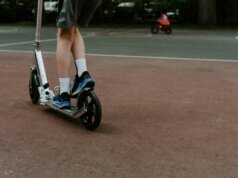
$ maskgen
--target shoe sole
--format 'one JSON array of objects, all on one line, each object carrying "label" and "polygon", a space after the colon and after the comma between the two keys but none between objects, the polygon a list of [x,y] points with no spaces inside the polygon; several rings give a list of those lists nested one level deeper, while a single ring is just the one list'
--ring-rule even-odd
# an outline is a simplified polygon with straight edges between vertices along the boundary
[{"label": "shoe sole", "polygon": [[68,102],[66,103],[68,104],[64,104],[64,106],[61,105],[53,102],[53,105],[58,108],[61,109],[70,109],[71,107],[70,101]]}]

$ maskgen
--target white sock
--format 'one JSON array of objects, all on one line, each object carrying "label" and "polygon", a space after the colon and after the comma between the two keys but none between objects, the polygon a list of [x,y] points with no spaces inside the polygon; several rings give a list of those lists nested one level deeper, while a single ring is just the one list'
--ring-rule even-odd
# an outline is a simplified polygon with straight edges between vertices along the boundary
[{"label": "white sock", "polygon": [[76,65],[77,69],[77,73],[79,77],[81,76],[83,72],[87,71],[86,59],[84,58],[79,58],[75,60]]},{"label": "white sock", "polygon": [[60,88],[60,94],[63,94],[61,93],[67,92],[69,95],[70,91],[70,88],[69,90],[70,84],[70,78],[68,77],[64,78],[59,78]]}]

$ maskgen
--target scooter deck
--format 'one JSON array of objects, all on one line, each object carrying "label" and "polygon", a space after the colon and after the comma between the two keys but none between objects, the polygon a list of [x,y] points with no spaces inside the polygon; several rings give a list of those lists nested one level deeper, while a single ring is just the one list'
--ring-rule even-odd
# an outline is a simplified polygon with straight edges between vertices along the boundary
[{"label": "scooter deck", "polygon": [[83,107],[84,108],[79,109],[75,107],[71,107],[71,109],[61,109],[57,107],[54,104],[53,106],[53,101],[50,100],[50,101],[43,103],[40,104],[43,105],[44,105],[49,107],[68,116],[75,118],[79,118],[80,117],[87,112],[87,109]]}]

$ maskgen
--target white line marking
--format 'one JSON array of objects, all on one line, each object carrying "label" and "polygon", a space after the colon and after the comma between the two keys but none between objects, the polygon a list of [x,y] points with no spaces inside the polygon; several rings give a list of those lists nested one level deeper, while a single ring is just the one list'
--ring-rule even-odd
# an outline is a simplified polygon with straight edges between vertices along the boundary
[{"label": "white line marking", "polygon": [[[236,63],[238,62],[238,58],[237,60],[231,60],[217,59],[193,58],[187,58],[171,57],[167,57],[157,56],[159,57],[153,56],[143,56],[125,55],[120,55],[102,54],[92,54],[88,53],[87,56],[104,57],[110,57],[125,58],[129,58],[150,59],[168,60],[173,60],[190,61],[195,61],[212,62],[232,62]],[[22,53],[33,53],[33,51],[29,51],[11,50],[0,50],[0,52],[5,52]],[[56,54],[55,52],[45,51],[46,52],[41,52],[44,54]]]},{"label": "white line marking", "polygon": [[106,57],[110,57],[127,58],[140,58],[138,59],[144,58],[151,59],[168,60],[175,60],[192,61],[197,61],[214,62],[238,62],[238,60],[231,60],[215,59],[210,59],[194,58],[186,58],[170,57],[165,57],[157,56],[159,57],[153,56],[155,57],[151,56],[141,56],[125,55],[118,55],[102,54],[86,54],[89,56],[95,56]]},{"label": "white line marking", "polygon": [[[27,41],[23,42],[16,42],[8,43],[0,44],[0,47],[15,46],[15,45],[30,44],[34,44],[34,41]],[[86,35],[81,35],[86,38],[88,37],[92,37],[95,36],[95,33],[89,33]],[[56,41],[56,39],[44,39],[46,40],[41,40],[41,42],[49,42]]]},{"label": "white line marking", "polygon": [[5,28],[1,29],[0,27],[0,33],[8,33],[17,32],[18,30],[18,28]]},{"label": "white line marking", "polygon": [[235,39],[238,40],[238,36],[236,36]]},{"label": "white line marking", "polygon": [[[35,42],[33,41],[26,41],[24,42],[18,42],[8,43],[0,44],[0,47],[12,46],[17,45],[28,44],[32,44]],[[41,40],[41,42],[47,42],[56,41],[56,39],[48,39],[44,40]]]}]

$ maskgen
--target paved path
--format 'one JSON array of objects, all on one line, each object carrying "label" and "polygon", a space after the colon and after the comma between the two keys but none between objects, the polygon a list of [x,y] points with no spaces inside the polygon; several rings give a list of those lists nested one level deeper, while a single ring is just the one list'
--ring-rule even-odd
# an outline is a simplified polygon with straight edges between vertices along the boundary
[{"label": "paved path", "polygon": [[[2,52],[0,54],[0,74],[1,78],[0,109],[0,178],[7,178],[69,178],[87,177],[92,178],[139,178],[159,178],[186,178],[199,178],[203,177],[216,178],[235,178],[238,174],[238,119],[238,69],[238,62],[215,62],[184,60],[171,60],[140,58],[93,56],[88,56],[88,66],[91,73],[96,80],[96,91],[102,103],[103,113],[102,125],[94,132],[87,131],[83,126],[68,118],[49,109],[31,103],[28,94],[29,67],[32,62],[32,54],[28,52]],[[48,78],[52,87],[57,84],[54,54],[44,54]]]},{"label": "paved path", "polygon": [[[198,30],[174,29],[173,34],[168,36],[162,33],[157,35],[152,35],[149,29],[123,29],[101,28],[94,28],[82,29],[82,33],[84,37],[86,48],[88,54],[102,54],[119,55],[142,56],[148,56],[174,58],[207,59],[232,60],[237,60],[238,58],[237,54],[238,44],[238,34],[237,30]],[[30,26],[26,27],[22,26],[0,26],[0,50],[15,50],[32,51],[32,43],[35,33],[34,27]],[[55,52],[56,40],[56,28],[52,27],[43,27],[41,36],[42,42],[42,51]]]}]

